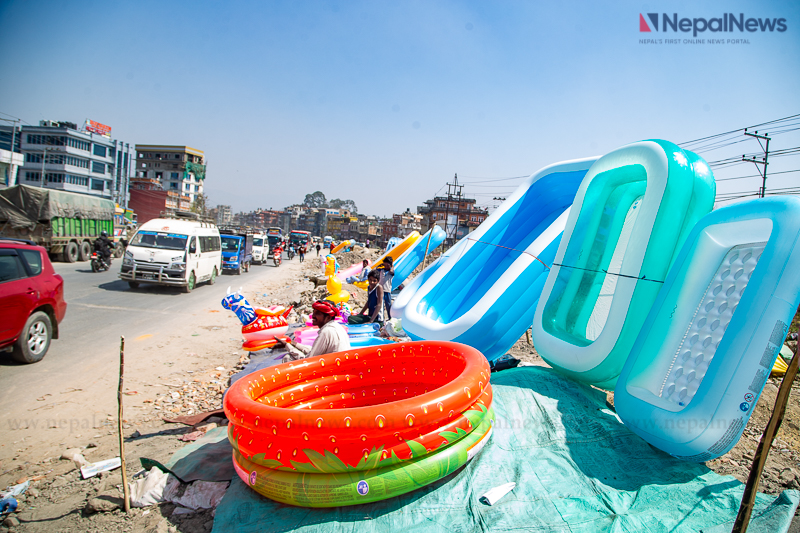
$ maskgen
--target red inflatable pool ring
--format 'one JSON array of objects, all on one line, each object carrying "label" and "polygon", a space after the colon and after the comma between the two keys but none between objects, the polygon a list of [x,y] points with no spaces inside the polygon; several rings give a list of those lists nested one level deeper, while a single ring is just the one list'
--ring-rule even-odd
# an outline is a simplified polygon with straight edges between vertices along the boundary
[{"label": "red inflatable pool ring", "polygon": [[237,454],[254,464],[271,469],[321,473],[332,472],[318,461],[320,456],[332,456],[349,470],[372,469],[411,460],[449,445],[472,432],[477,426],[490,427],[489,413],[492,399],[489,362],[475,349],[458,343],[439,341],[418,341],[386,346],[373,346],[310,358],[263,369],[240,379],[225,393],[224,408],[230,421],[229,438]]}]

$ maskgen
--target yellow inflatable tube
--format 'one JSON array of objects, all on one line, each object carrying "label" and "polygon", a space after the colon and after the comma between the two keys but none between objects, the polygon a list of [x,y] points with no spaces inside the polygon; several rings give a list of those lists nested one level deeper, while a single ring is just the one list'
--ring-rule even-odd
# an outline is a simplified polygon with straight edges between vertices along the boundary
[{"label": "yellow inflatable tube", "polygon": [[400,256],[410,248],[422,237],[418,231],[412,231],[409,235],[404,238],[401,242],[376,260],[373,264],[376,267],[382,263],[385,258],[391,256],[394,262],[397,262]]},{"label": "yellow inflatable tube", "polygon": [[349,246],[351,247],[355,244],[353,240],[347,240],[342,242],[333,248],[329,253],[334,254]]}]

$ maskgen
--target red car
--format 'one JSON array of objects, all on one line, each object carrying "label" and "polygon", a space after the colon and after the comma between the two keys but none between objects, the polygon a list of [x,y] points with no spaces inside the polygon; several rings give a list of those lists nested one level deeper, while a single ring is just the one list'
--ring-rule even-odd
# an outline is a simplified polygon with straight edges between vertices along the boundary
[{"label": "red car", "polygon": [[39,361],[46,355],[51,339],[58,338],[59,325],[65,314],[67,305],[63,296],[63,278],[55,272],[45,249],[29,241],[14,239],[0,238],[0,350],[11,348],[14,359],[24,363],[34,363]]}]

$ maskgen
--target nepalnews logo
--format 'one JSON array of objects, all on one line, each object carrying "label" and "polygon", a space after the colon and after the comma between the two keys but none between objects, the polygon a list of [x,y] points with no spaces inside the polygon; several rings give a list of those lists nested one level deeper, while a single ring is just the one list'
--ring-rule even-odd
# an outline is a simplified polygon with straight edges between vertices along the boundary
[{"label": "nepalnews logo", "polygon": [[759,18],[746,18],[741,12],[738,17],[732,13],[726,13],[720,18],[683,18],[679,19],[677,13],[673,13],[671,17],[665,13],[661,13],[661,22],[659,26],[659,13],[647,13],[647,20],[640,12],[640,32],[662,31],[687,32],[692,31],[695,38],[698,34],[706,31],[717,32],[727,32],[740,31],[757,32],[774,31],[783,32],[787,31],[786,18],[780,18],[765,19]]}]

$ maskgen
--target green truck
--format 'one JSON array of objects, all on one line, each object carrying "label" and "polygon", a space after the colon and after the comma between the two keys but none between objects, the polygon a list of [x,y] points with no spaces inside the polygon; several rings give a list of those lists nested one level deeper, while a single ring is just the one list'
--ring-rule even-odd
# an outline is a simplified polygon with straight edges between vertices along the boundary
[{"label": "green truck", "polygon": [[84,261],[89,259],[93,250],[93,241],[105,230],[109,236],[113,235],[114,225],[115,203],[110,200],[82,194],[22,185],[18,185],[0,190],[0,237],[28,239],[48,250],[52,258],[67,262]]}]

